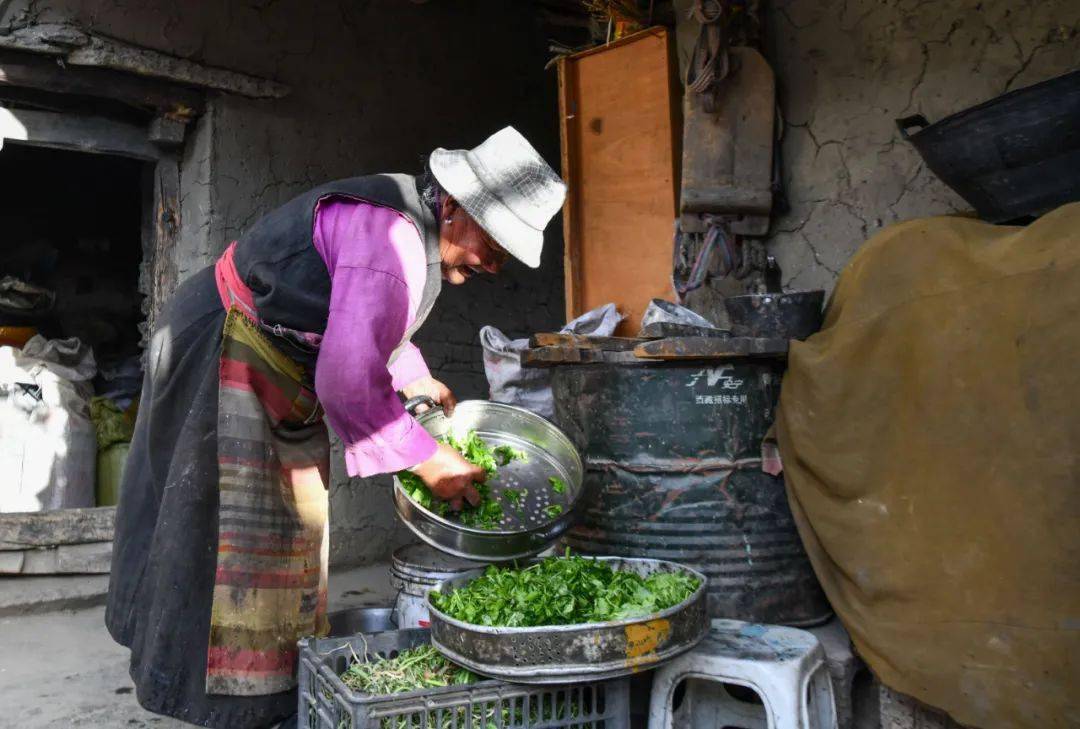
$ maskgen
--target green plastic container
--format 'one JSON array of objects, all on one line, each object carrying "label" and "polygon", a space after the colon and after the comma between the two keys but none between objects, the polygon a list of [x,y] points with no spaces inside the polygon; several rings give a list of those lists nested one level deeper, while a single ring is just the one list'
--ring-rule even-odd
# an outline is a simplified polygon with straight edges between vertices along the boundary
[{"label": "green plastic container", "polygon": [[123,472],[130,448],[130,443],[124,442],[118,442],[98,451],[97,462],[96,501],[98,506],[112,506],[117,505]]}]

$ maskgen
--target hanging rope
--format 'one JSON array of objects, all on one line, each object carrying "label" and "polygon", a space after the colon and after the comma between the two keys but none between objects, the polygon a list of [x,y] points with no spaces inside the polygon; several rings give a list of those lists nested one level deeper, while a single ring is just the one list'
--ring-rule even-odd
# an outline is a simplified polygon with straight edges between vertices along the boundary
[{"label": "hanging rope", "polygon": [[760,13],[759,0],[694,0],[687,16],[701,24],[701,30],[695,44],[687,70],[686,85],[688,90],[701,96],[706,110],[712,113],[717,109],[716,99],[724,80],[734,71],[728,49],[735,45],[755,45],[759,42],[760,30],[758,17]]},{"label": "hanging rope", "polygon": [[705,285],[711,277],[744,279],[765,269],[768,258],[764,246],[760,241],[742,238],[731,232],[722,216],[704,216],[708,227],[705,233],[683,233],[677,223],[674,240],[673,275],[672,280],[677,303],[683,304],[687,295]]},{"label": "hanging rope", "polygon": [[702,96],[707,111],[713,111],[716,106],[716,95],[719,85],[728,75],[730,71],[729,45],[728,40],[726,19],[728,15],[726,3],[722,0],[695,0],[689,11],[689,17],[695,20],[702,26],[693,50],[687,70],[686,88],[691,92]]},{"label": "hanging rope", "polygon": [[[745,265],[739,239],[730,232],[721,217],[706,216],[707,232],[694,234],[682,232],[677,226],[675,236],[673,278],[673,286],[677,295],[677,302],[681,304],[687,294],[702,287],[713,274],[724,277],[740,270]],[[698,248],[696,255],[691,252]],[[717,259],[714,266],[713,258]]]}]

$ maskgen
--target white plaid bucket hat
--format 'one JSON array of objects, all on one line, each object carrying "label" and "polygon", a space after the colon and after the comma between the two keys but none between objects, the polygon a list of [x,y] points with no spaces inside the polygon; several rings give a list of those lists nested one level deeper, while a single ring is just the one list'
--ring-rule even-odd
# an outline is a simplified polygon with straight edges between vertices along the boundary
[{"label": "white plaid bucket hat", "polygon": [[562,206],[566,193],[566,185],[525,138],[516,129],[508,126],[490,137],[473,150],[456,150],[436,149],[430,156],[429,165],[436,180],[495,241],[513,256],[533,269],[539,267],[543,241],[543,230]]}]

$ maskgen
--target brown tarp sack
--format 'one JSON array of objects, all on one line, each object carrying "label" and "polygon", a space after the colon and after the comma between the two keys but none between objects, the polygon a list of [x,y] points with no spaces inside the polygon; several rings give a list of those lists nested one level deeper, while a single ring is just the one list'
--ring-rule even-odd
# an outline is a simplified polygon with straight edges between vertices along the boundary
[{"label": "brown tarp sack", "polygon": [[1080,727],[1080,390],[1080,203],[1051,212],[1027,228],[1001,227],[957,217],[926,218],[889,227],[865,244],[841,274],[820,333],[792,347],[776,423],[792,509],[816,572],[860,653],[884,684],[950,713],[960,723],[981,727]]}]

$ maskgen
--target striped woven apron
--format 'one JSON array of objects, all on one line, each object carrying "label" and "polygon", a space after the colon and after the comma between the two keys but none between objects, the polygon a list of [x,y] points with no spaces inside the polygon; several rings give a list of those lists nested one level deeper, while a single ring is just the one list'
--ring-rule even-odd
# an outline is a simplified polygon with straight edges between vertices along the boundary
[{"label": "striped woven apron", "polygon": [[217,559],[206,673],[206,693],[239,696],[259,696],[290,690],[295,686],[296,642],[302,636],[326,634],[329,442],[319,405],[303,367],[277,349],[242,305],[234,301],[228,307],[221,352],[217,440],[220,496]]}]

